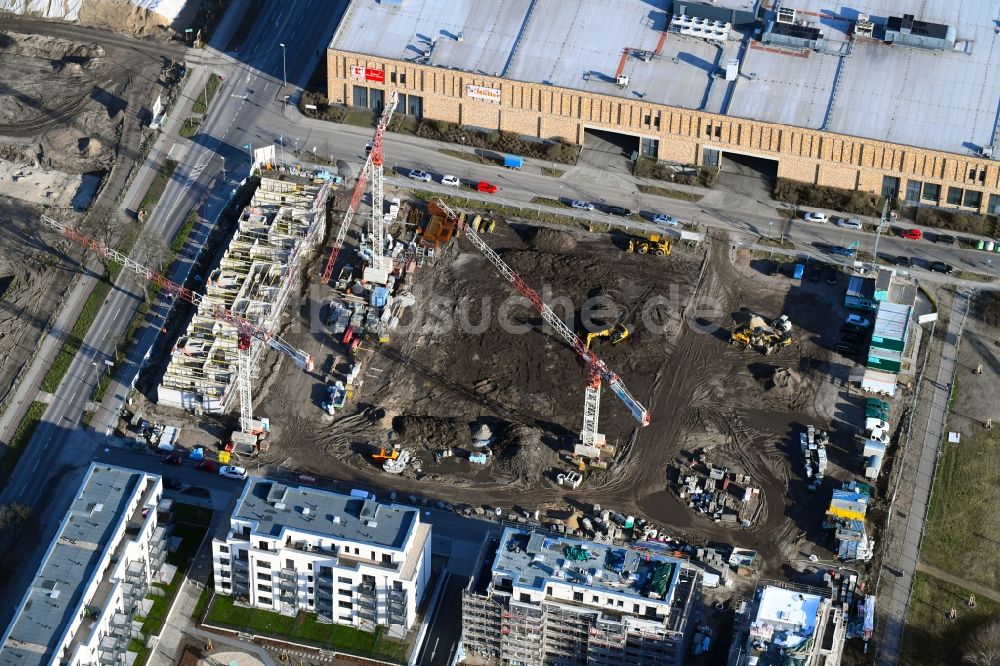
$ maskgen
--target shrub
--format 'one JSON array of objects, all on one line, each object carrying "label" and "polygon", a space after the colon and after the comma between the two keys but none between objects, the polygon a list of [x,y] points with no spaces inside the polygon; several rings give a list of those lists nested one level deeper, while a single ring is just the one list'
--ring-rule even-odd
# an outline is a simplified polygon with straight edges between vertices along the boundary
[{"label": "shrub", "polygon": [[975,214],[956,212],[933,208],[917,208],[914,221],[919,225],[987,236],[992,235],[994,224],[985,216]]},{"label": "shrub", "polygon": [[883,203],[881,198],[871,193],[817,185],[779,178],[776,183],[772,195],[774,199],[795,205],[802,205],[833,210],[848,213],[872,216],[880,215]]}]

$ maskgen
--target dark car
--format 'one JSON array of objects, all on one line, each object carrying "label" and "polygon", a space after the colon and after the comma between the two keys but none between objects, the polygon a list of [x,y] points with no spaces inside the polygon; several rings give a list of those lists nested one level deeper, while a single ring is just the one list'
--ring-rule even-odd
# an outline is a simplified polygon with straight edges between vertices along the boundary
[{"label": "dark car", "polygon": [[841,342],[836,345],[836,350],[843,355],[848,356],[853,356],[857,354],[859,350],[857,346],[853,344],[849,343]]},{"label": "dark car", "polygon": [[955,270],[953,266],[944,262],[940,261],[935,261],[930,263],[928,267],[930,271],[935,272],[946,274],[952,274]]},{"label": "dark car", "polygon": [[629,209],[624,207],[618,206],[608,206],[608,214],[624,217],[629,217],[633,212]]},{"label": "dark car", "polygon": [[202,459],[194,465],[195,469],[208,472],[217,472],[219,467],[217,462],[213,460],[207,459]]},{"label": "dark car", "polygon": [[936,234],[930,239],[935,243],[947,245],[956,245],[956,237],[946,234]]},{"label": "dark car", "polygon": [[168,453],[164,454],[161,458],[161,463],[164,464],[176,465],[180,465],[184,462],[181,454],[174,452],[176,453]]},{"label": "dark car", "polygon": [[828,249],[831,254],[848,257],[853,257],[856,253],[856,249],[842,246],[832,246]]},{"label": "dark car", "polygon": [[912,258],[905,256],[898,256],[894,258],[894,263],[899,266],[906,267],[908,268],[913,266]]},{"label": "dark car", "polygon": [[814,282],[818,282],[821,278],[822,274],[822,266],[818,265],[813,265],[810,269],[810,273],[809,277],[810,281]]},{"label": "dark car", "polygon": [[839,280],[839,272],[835,267],[830,267],[827,272],[826,284],[831,285],[836,285]]}]

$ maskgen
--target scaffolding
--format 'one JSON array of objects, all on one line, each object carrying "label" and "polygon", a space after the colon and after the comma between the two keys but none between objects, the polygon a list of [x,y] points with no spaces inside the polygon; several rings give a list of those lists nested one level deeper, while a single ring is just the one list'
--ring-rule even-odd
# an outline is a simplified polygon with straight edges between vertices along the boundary
[{"label": "scaffolding", "polygon": [[[320,179],[281,171],[266,170],[261,172],[260,183],[249,205],[241,212],[234,235],[220,261],[206,281],[203,303],[175,345],[158,389],[159,404],[207,413],[218,413],[233,410],[240,399],[239,365],[240,349],[237,326],[214,317],[214,306],[220,306],[271,331],[276,330],[282,311],[295,285],[299,260],[319,239],[323,230],[329,184]],[[267,344],[253,338],[245,352],[249,377],[254,377]],[[244,402],[250,402],[248,381],[243,388]]]}]

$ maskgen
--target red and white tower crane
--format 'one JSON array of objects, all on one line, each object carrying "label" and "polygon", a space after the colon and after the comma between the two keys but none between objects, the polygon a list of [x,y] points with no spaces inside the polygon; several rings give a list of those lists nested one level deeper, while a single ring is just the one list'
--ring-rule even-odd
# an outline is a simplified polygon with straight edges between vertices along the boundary
[{"label": "red and white tower crane", "polygon": [[336,262],[355,212],[360,204],[364,194],[367,180],[371,175],[372,187],[372,214],[371,218],[372,258],[365,276],[366,280],[384,283],[391,271],[391,259],[384,254],[385,243],[384,200],[384,176],[382,143],[390,120],[398,103],[397,91],[392,91],[388,101],[379,119],[367,159],[356,181],[351,200],[336,237],[322,275],[323,283],[327,285],[332,277]]},{"label": "red and white tower crane", "polygon": [[43,215],[41,220],[62,235],[133,272],[142,279],[158,286],[165,292],[190,303],[201,310],[203,305],[208,313],[217,320],[235,326],[237,333],[237,382],[240,399],[240,431],[250,434],[253,430],[251,380],[253,340],[256,340],[291,358],[297,366],[307,372],[312,371],[314,365],[312,356],[288,343],[259,324],[234,313],[223,306],[200,294],[175,283],[156,271],[107,246],[100,242],[81,233],[71,226]]},{"label": "red and white tower crane", "polygon": [[584,361],[591,379],[585,404],[584,437],[588,431],[596,434],[599,403],[600,382],[606,382],[614,393],[626,406],[637,421],[643,426],[650,424],[650,415],[647,409],[631,395],[619,376],[610,369],[595,353],[588,349],[583,340],[556,315],[544,302],[539,294],[533,289],[515,272],[502,259],[470,226],[465,224],[457,213],[438,198],[435,203],[457,226],[515,289],[529,300],[545,321]]}]

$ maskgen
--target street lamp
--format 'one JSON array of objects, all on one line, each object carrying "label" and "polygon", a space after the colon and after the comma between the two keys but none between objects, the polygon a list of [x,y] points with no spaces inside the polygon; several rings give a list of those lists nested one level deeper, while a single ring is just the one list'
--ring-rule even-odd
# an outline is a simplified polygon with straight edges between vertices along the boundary
[{"label": "street lamp", "polygon": [[[282,94],[284,95],[285,90],[287,87],[287,80],[286,57],[286,46],[283,42],[278,45],[282,48],[283,81]],[[285,95],[283,105],[283,111],[287,104],[287,95]]]}]

